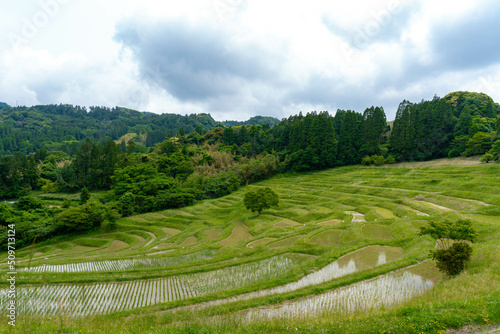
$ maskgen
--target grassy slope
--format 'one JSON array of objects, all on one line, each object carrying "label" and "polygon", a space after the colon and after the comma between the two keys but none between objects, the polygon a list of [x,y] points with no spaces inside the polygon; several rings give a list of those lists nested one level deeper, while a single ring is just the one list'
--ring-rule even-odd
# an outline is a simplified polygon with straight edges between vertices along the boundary
[{"label": "grassy slope", "polygon": [[[99,233],[42,244],[33,249],[39,255],[32,260],[32,265],[132,258],[161,250],[172,251],[152,257],[179,256],[213,249],[218,252],[211,260],[143,270],[62,274],[19,274],[19,283],[89,282],[125,280],[176,275],[184,273],[213,270],[283,254],[298,253],[313,255],[282,277],[190,300],[142,308],[115,315],[102,316],[84,320],[60,317],[42,320],[20,320],[21,331],[36,332],[54,332],[65,329],[91,333],[102,329],[108,332],[161,332],[165,331],[248,332],[288,332],[291,328],[306,331],[328,332],[335,329],[341,332],[437,332],[446,327],[456,327],[469,323],[500,322],[499,266],[500,262],[500,194],[497,189],[500,179],[500,164],[476,165],[468,161],[462,166],[450,166],[437,163],[396,165],[388,167],[346,167],[320,172],[278,176],[250,187],[269,186],[277,192],[281,200],[280,207],[256,216],[244,209],[242,200],[246,188],[222,199],[206,201],[181,210],[172,210],[120,219],[118,232]],[[403,305],[352,315],[330,315],[314,319],[263,322],[240,325],[236,311],[318,293],[424,260],[434,243],[429,237],[415,237],[419,227],[429,220],[442,218],[455,219],[461,217],[473,219],[480,234],[480,241],[474,245],[474,256],[466,272],[453,279],[444,279],[431,291]],[[313,269],[319,269],[344,254],[370,244],[403,247],[403,258],[390,264],[278,297],[273,296],[196,311],[158,312],[169,308],[280,285],[297,279]],[[367,222],[351,223],[352,217],[344,211],[356,211],[364,214]],[[121,240],[130,246],[114,251],[97,251],[109,248],[114,240]],[[435,269],[425,267],[419,273],[437,279]],[[332,220],[339,223],[331,227],[320,223]],[[29,251],[19,251],[18,256],[29,257]],[[167,228],[181,230],[173,236]],[[255,241],[257,247],[249,248],[247,244]],[[181,327],[164,327],[181,322]],[[189,238],[194,245],[182,244]],[[261,238],[270,241],[258,245]],[[430,216],[419,215],[412,208]],[[185,321],[195,322],[186,326]]]}]

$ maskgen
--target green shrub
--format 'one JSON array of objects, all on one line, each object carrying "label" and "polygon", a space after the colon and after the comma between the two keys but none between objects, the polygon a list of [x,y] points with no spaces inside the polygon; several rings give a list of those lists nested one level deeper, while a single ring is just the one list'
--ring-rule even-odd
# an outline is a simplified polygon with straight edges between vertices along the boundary
[{"label": "green shrub", "polygon": [[451,276],[457,275],[464,270],[467,263],[470,259],[472,252],[472,247],[464,241],[474,242],[477,237],[477,233],[473,227],[471,220],[459,220],[455,222],[446,221],[437,223],[431,221],[428,226],[420,227],[420,235],[430,235],[438,241],[439,249],[431,251],[433,258],[437,262],[436,265],[439,270]]},{"label": "green shrub", "polygon": [[371,165],[372,163],[372,158],[369,156],[367,155],[363,157],[361,163],[365,166]]},{"label": "green shrub", "polygon": [[372,157],[373,163],[377,166],[379,166],[383,164],[384,162],[384,157],[382,156],[377,155],[373,155]]},{"label": "green shrub", "polygon": [[42,201],[40,199],[28,196],[24,196],[26,197],[21,197],[18,201],[13,204],[13,206],[16,210],[21,211],[33,211],[39,209],[43,209],[44,205]]},{"label": "green shrub", "polygon": [[436,265],[439,270],[451,276],[457,275],[463,271],[472,254],[472,247],[465,242],[455,242],[449,247],[445,249],[439,249],[433,252],[433,259],[437,261]]},{"label": "green shrub", "polygon": [[396,160],[394,156],[392,155],[390,155],[386,157],[384,161],[385,164],[392,164],[396,163]]},{"label": "green shrub", "polygon": [[487,163],[494,160],[494,156],[493,155],[489,153],[485,153],[480,159],[481,162],[485,162]]},{"label": "green shrub", "polygon": [[478,132],[471,138],[467,142],[467,148],[464,153],[465,156],[470,156],[483,154],[490,150],[492,146],[492,133]]}]

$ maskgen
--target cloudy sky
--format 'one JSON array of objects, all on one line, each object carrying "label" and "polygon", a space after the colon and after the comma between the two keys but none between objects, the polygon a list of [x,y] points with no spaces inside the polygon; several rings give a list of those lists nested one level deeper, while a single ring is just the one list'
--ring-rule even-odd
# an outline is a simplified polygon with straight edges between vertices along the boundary
[{"label": "cloudy sky", "polygon": [[393,120],[398,104],[404,99],[416,102],[458,90],[481,91],[500,101],[500,2],[493,0],[464,1],[406,0],[295,1],[275,0],[100,0],[32,0],[12,1],[0,0],[0,100],[11,105],[59,104],[119,106],[158,113],[209,113],[217,120],[243,120],[258,114],[282,118],[300,112],[346,109],[362,112],[371,105],[383,106],[389,119]]}]

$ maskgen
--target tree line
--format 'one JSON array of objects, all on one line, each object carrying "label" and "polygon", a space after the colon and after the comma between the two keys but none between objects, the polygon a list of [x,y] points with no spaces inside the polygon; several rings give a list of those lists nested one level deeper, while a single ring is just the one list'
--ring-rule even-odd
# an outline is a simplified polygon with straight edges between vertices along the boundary
[{"label": "tree line", "polygon": [[[141,144],[146,147],[150,147],[164,140],[166,136],[175,136],[181,127],[188,134],[199,129],[206,131],[213,129],[219,124],[226,124],[239,123],[228,121],[220,123],[216,121],[208,114],[177,115],[173,114],[157,114],[142,112],[120,107],[113,108],[94,106],[88,108],[64,104],[56,105],[41,105],[30,107],[12,107],[5,105],[0,105],[0,155],[11,155],[15,152],[20,152],[26,154],[33,153],[43,148],[50,150],[60,150],[72,155],[76,154],[79,147],[87,138],[103,145],[110,140],[116,140],[128,133],[144,134],[145,138]],[[280,121],[269,117],[256,117],[240,124],[261,124],[267,122],[273,125]]]}]

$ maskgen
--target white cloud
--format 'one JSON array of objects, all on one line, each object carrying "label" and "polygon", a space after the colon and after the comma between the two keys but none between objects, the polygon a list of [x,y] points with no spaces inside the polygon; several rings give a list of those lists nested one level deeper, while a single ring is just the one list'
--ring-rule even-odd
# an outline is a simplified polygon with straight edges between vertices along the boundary
[{"label": "white cloud", "polygon": [[[280,118],[303,111],[318,110],[354,109],[360,112],[372,105],[382,105],[391,120],[400,101],[407,99],[418,101],[457,90],[474,90],[486,92],[499,101],[500,62],[495,44],[497,33],[488,26],[499,7],[493,0],[474,2],[388,0],[336,2],[315,0],[305,2],[250,0],[193,0],[187,1],[133,0],[81,1],[67,0],[27,0],[18,3],[0,4],[0,8],[7,18],[0,23],[0,31],[4,38],[4,47],[0,51],[0,100],[10,104],[65,103],[88,105],[122,106],[155,112],[195,113],[208,112],[218,119],[244,119],[256,115],[273,115]],[[22,35],[23,24],[45,9],[40,3],[61,1],[56,13],[27,42],[26,46],[16,49],[8,43],[8,36]],[[468,42],[476,48],[486,47],[487,56],[468,51]],[[118,39],[123,45],[118,44],[116,37],[136,32],[135,39]],[[455,49],[450,53],[452,45],[446,45],[446,41],[453,41]],[[464,45],[456,45],[461,36]]]}]

